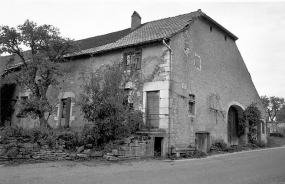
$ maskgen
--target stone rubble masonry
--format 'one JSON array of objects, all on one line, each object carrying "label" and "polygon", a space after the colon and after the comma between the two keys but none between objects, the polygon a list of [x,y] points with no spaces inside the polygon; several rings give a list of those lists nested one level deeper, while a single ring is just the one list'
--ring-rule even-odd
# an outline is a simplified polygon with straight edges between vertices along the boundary
[{"label": "stone rubble masonry", "polygon": [[5,144],[0,144],[0,160],[17,159],[25,159],[48,160],[70,160],[76,158],[87,158],[102,157],[108,160],[112,161],[126,159],[131,159],[145,157],[153,157],[152,152],[147,150],[153,149],[152,140],[139,140],[132,137],[124,140],[124,144],[117,147],[117,149],[113,149],[110,153],[103,154],[103,152],[99,151],[94,151],[90,149],[84,149],[84,146],[79,147],[76,152],[67,153],[64,149],[51,149],[46,145],[40,146],[36,143],[32,144],[33,143],[22,143],[16,140],[18,138],[11,139]]},{"label": "stone rubble masonry", "polygon": [[47,144],[41,147],[36,143],[22,143],[15,138],[13,139],[9,139],[6,144],[0,144],[0,160],[15,159],[29,159],[34,158],[32,159],[49,160],[57,160],[68,159],[70,158],[70,154],[65,152],[64,151],[60,149],[56,150],[50,150]]},{"label": "stone rubble masonry", "polygon": [[124,139],[124,144],[120,146],[116,149],[114,149],[109,153],[104,154],[103,157],[104,158],[107,160],[111,160],[113,161],[123,159],[132,159],[144,157],[151,157],[153,156],[151,151],[147,151],[150,149],[153,149],[151,142],[153,140],[141,140],[129,138],[125,138],[127,139]]}]

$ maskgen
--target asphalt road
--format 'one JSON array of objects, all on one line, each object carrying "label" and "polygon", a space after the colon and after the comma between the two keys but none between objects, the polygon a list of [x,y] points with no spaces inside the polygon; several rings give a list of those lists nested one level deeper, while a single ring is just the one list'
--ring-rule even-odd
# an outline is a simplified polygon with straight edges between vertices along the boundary
[{"label": "asphalt road", "polygon": [[139,183],[148,184],[206,184],[236,184],[240,183],[245,184],[285,184],[285,147],[282,148],[244,152],[234,154],[220,155],[213,157],[202,159],[187,160],[171,162],[159,161],[144,161],[119,163],[107,165],[101,164],[73,162],[58,162],[35,164],[30,164],[15,166],[0,166],[0,183],[58,183],[56,184],[65,183],[71,184],[84,183],[98,183],[141,184]]}]

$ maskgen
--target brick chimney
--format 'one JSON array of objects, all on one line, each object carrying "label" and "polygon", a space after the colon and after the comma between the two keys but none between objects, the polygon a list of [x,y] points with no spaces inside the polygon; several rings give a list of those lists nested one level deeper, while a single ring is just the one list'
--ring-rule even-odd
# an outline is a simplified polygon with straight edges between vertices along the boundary
[{"label": "brick chimney", "polygon": [[137,27],[141,25],[141,18],[139,14],[135,11],[134,12],[131,17],[132,17],[131,22],[131,30],[138,28]]}]

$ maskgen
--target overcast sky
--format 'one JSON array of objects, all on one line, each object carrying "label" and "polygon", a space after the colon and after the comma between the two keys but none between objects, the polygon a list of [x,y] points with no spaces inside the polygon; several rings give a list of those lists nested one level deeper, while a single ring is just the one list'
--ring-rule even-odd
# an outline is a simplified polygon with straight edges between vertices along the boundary
[{"label": "overcast sky", "polygon": [[200,9],[223,26],[234,34],[239,38],[236,42],[251,75],[258,92],[261,95],[285,97],[285,1],[256,2],[220,2],[210,3],[208,2],[198,3],[186,1],[162,1],[156,0],[134,1],[118,1],[72,0],[0,0],[0,25],[8,25],[14,27],[23,23],[27,18],[39,24],[50,24],[59,28],[63,36],[71,38],[76,40],[91,37],[129,28],[131,24],[131,16],[133,11],[137,11],[142,18],[142,23],[187,13]]}]

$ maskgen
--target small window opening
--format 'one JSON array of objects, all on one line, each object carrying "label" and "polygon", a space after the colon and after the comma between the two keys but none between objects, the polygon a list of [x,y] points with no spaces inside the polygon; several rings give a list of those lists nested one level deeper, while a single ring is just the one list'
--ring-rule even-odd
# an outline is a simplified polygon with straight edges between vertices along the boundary
[{"label": "small window opening", "polygon": [[212,32],[212,26],[210,26],[210,32]]},{"label": "small window opening", "polygon": [[27,101],[28,97],[29,96],[21,96],[21,100],[23,101]]},{"label": "small window opening", "polygon": [[262,129],[262,134],[265,134],[265,123],[263,123],[265,122],[261,123]]},{"label": "small window opening", "polygon": [[133,110],[133,102],[131,96],[132,90],[130,89],[124,89],[125,94],[125,98],[123,102],[123,105],[127,105],[129,108],[129,110]]},{"label": "small window opening", "polygon": [[225,36],[225,41],[227,41],[227,36]]},{"label": "small window opening", "polygon": [[189,94],[189,98],[188,107],[189,105],[188,109],[189,107],[188,111],[189,115],[190,115],[194,116],[195,114],[195,95],[193,94]]},{"label": "small window opening", "polygon": [[200,56],[199,56],[195,54],[194,62],[194,66],[199,70],[201,70],[201,60]]},{"label": "small window opening", "polygon": [[124,70],[129,70],[134,69],[139,70],[141,67],[141,50],[136,50],[135,52],[133,51],[134,52],[129,52],[124,54]]}]

